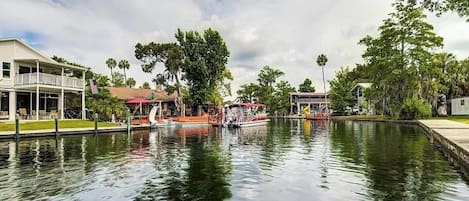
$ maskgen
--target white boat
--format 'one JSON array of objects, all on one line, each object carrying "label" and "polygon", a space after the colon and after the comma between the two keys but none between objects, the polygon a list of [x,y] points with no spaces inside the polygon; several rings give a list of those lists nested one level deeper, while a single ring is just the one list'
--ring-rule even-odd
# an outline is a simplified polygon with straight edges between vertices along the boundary
[{"label": "white boat", "polygon": [[244,127],[261,126],[266,125],[270,121],[267,117],[265,105],[261,104],[247,103],[241,103],[237,104],[233,104],[228,106],[224,108],[223,126],[228,127],[232,127],[237,128]]},{"label": "white boat", "polygon": [[166,120],[158,121],[155,119],[156,115],[156,114],[160,108],[158,107],[160,106],[154,106],[151,110],[149,114],[149,121],[152,128],[159,127],[176,127],[177,123],[170,120]]}]

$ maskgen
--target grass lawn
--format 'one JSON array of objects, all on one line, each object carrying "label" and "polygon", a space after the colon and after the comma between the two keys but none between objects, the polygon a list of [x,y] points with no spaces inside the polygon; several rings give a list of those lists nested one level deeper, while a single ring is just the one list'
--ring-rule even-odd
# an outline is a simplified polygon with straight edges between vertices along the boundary
[{"label": "grass lawn", "polygon": [[445,119],[459,122],[469,124],[469,116],[449,116],[447,117],[433,117],[430,119]]},{"label": "grass lawn", "polygon": [[[55,128],[54,121],[52,120],[50,121],[26,121],[20,122],[20,130],[36,130],[49,129],[53,129]],[[81,120],[59,120],[59,131],[61,127],[62,128],[94,128],[94,123],[93,121]],[[15,129],[15,123],[13,122],[3,122],[1,123],[0,124],[0,131],[14,131]],[[118,124],[106,122],[98,122],[98,128],[101,127],[105,127],[118,126]]]}]

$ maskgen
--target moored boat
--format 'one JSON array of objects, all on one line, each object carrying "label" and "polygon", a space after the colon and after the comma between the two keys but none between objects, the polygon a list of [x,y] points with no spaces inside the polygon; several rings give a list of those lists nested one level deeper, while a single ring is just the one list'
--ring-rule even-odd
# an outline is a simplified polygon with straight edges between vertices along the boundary
[{"label": "moored boat", "polygon": [[214,126],[220,126],[236,128],[242,127],[259,126],[266,125],[270,121],[267,117],[266,106],[262,104],[250,103],[241,103],[229,105],[223,108],[218,114],[212,115],[209,119],[209,123]]}]

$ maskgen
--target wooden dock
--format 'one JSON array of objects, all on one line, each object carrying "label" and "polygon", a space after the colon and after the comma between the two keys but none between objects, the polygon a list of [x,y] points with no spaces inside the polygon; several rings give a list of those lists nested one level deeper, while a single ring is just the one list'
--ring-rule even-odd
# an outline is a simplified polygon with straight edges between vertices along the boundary
[{"label": "wooden dock", "polygon": [[418,123],[426,132],[431,142],[439,145],[446,157],[464,174],[466,178],[469,178],[469,124],[466,124],[453,121],[445,120],[419,120]]}]

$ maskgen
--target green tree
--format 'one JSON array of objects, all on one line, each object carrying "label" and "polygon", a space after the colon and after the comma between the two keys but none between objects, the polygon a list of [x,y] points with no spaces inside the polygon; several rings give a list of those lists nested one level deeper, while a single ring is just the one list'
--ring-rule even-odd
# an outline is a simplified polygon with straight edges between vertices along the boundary
[{"label": "green tree", "polygon": [[111,73],[111,83],[113,79],[112,74],[113,76],[113,74],[112,70],[116,67],[117,63],[115,59],[111,58],[108,58],[105,63],[106,63],[107,67],[110,69]]},{"label": "green tree", "polygon": [[128,61],[126,60],[120,60],[118,64],[119,69],[123,69],[123,72],[124,80],[127,80],[126,73],[126,69],[129,69],[130,67],[130,65]]},{"label": "green tree", "polygon": [[[325,95],[326,93],[326,85],[324,71],[325,66],[328,60],[326,56],[327,55],[321,54],[317,57],[316,63],[317,61],[318,66],[320,66],[322,71],[323,84],[324,90]],[[327,95],[324,96],[326,105],[325,106],[325,110],[327,114],[328,112],[328,106]]]},{"label": "green tree", "polygon": [[217,85],[225,78],[223,74],[225,71],[229,55],[228,49],[223,39],[218,32],[209,28],[201,34],[195,31],[182,32],[179,28],[175,36],[179,45],[184,53],[184,61],[183,70],[185,79],[189,88],[189,100],[192,105],[200,105],[209,101],[213,95],[218,90]]},{"label": "green tree", "polygon": [[329,81],[330,87],[329,95],[331,103],[331,109],[342,112],[346,110],[346,108],[353,105],[353,95],[351,91],[355,84],[350,78],[350,72],[349,68],[342,67],[339,71],[336,72],[334,79]]},{"label": "green tree", "polygon": [[259,86],[253,83],[248,83],[250,84],[245,84],[241,85],[239,90],[236,92],[238,96],[237,97],[238,101],[246,103],[249,103],[254,102],[254,101],[256,97],[258,93],[259,95]]},{"label": "green tree", "polygon": [[150,89],[151,88],[149,83],[147,82],[145,82],[141,85],[143,86],[138,87],[141,88],[146,89]]},{"label": "green tree", "polygon": [[301,92],[315,92],[315,88],[316,87],[312,86],[312,81],[308,78],[307,78],[303,81],[304,82],[300,84],[299,87],[298,91]]},{"label": "green tree", "polygon": [[230,70],[226,68],[222,74],[222,79],[221,79],[217,82],[215,86],[216,90],[212,91],[211,99],[210,101],[216,105],[218,106],[222,106],[223,104],[224,98],[228,96],[231,96],[231,86],[230,81],[232,81],[233,77]]},{"label": "green tree", "polygon": [[126,85],[125,79],[123,74],[122,74],[118,72],[114,72],[112,76],[113,78],[113,80],[111,82],[114,87],[125,87]]},{"label": "green tree", "polygon": [[136,82],[134,78],[131,77],[127,79],[126,83],[129,88],[133,88],[136,84]]},{"label": "green tree", "polygon": [[443,39],[433,32],[433,26],[424,21],[425,16],[420,9],[413,5],[403,3],[399,1],[395,4],[396,11],[390,14],[390,18],[384,20],[384,24],[379,27],[379,35],[375,38],[368,36],[361,40],[359,44],[366,45],[366,50],[362,56],[365,60],[366,71],[369,75],[373,84],[372,88],[375,100],[380,101],[384,107],[384,113],[392,116],[396,116],[403,101],[410,98],[415,98],[419,99],[424,98],[429,102],[434,98],[437,86],[434,79],[434,68],[431,63],[433,52],[436,48],[441,48]]},{"label": "green tree", "polygon": [[[457,13],[462,17],[466,17],[469,22],[469,1],[465,0],[422,0],[420,1],[423,7],[433,12],[436,12],[438,16],[442,14],[444,12],[453,11]],[[416,3],[416,0],[408,0],[409,3],[414,4]]]},{"label": "green tree", "polygon": [[[135,54],[136,58],[143,62],[142,66],[142,70],[147,73],[152,73],[156,68],[157,63],[164,63],[164,72],[159,78],[160,83],[166,83],[166,86],[169,86],[168,82],[175,82],[178,98],[179,103],[178,106],[183,105],[183,100],[181,90],[181,71],[183,64],[184,60],[184,53],[179,45],[175,43],[158,43],[150,42],[149,44],[143,45],[139,43],[135,46]],[[181,112],[180,106],[177,110]],[[163,78],[166,80],[163,82]]]},{"label": "green tree", "polygon": [[258,101],[267,105],[267,109],[270,113],[271,111],[271,107],[274,103],[274,100],[272,95],[274,92],[274,85],[277,81],[277,79],[284,75],[284,72],[266,65],[266,66],[263,67],[258,75],[257,82],[258,80],[258,90],[256,96],[257,94]]},{"label": "green tree", "polygon": [[277,114],[286,115],[289,113],[291,104],[289,99],[290,97],[290,93],[295,92],[295,88],[288,83],[288,81],[280,81],[280,82],[276,84],[276,88],[274,93],[273,96],[274,97],[270,107],[270,112],[271,114],[275,113]]}]

